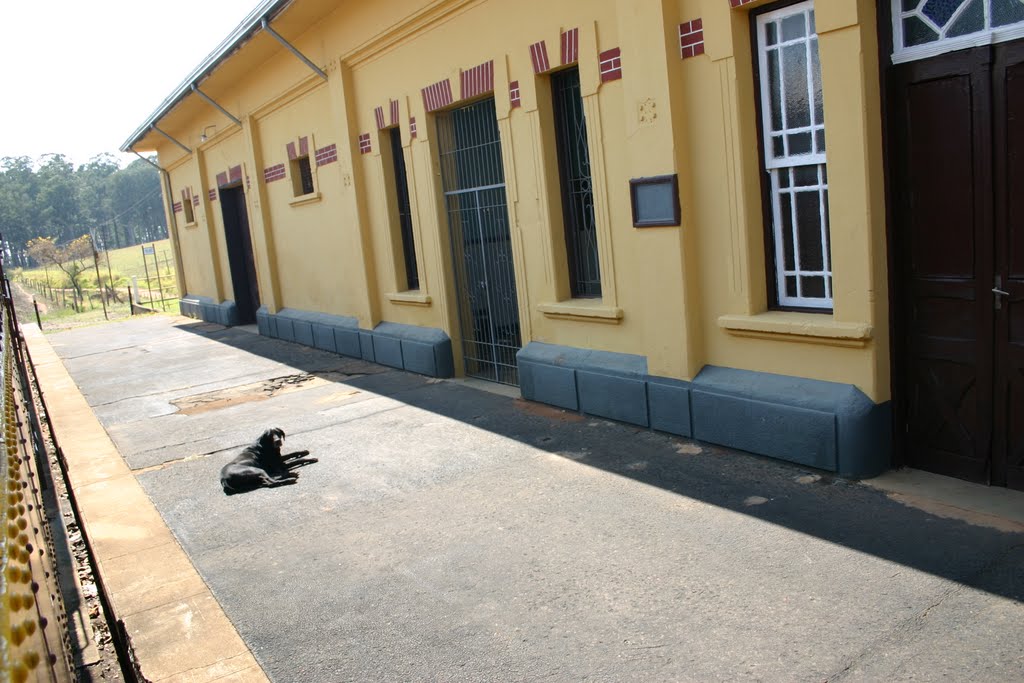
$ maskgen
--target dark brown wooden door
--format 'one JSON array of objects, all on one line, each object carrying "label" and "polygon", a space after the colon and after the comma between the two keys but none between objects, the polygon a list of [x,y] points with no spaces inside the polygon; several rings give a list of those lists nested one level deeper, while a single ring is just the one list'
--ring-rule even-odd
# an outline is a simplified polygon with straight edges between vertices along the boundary
[{"label": "dark brown wooden door", "polygon": [[1019,43],[966,50],[893,68],[889,110],[892,157],[895,275],[896,398],[900,443],[907,465],[978,482],[1022,487],[1024,431],[1020,425],[1024,395],[1024,205],[1012,188],[1021,188],[1024,138],[1019,130],[1024,116],[1024,49]]},{"label": "dark brown wooden door", "polygon": [[248,324],[256,321],[256,313],[260,305],[260,298],[244,191],[241,186],[229,188],[221,188],[220,195],[231,278],[239,324]]},{"label": "dark brown wooden door", "polygon": [[1005,295],[993,293],[998,305],[995,311],[995,391],[993,483],[1005,483],[1012,488],[1024,490],[1024,41],[995,47],[993,65],[994,172],[996,275]]}]

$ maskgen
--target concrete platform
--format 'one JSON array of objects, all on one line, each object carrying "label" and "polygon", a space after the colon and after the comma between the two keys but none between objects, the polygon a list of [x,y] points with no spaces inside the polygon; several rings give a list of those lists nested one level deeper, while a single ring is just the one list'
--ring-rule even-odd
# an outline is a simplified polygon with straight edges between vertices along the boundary
[{"label": "concrete platform", "polygon": [[[151,680],[254,680],[265,675],[275,681],[438,681],[1017,680],[1024,660],[1024,531],[1016,515],[1020,496],[986,488],[1004,507],[944,497],[942,482],[892,483],[884,490],[799,467],[478,390],[468,383],[427,378],[219,326],[162,316],[31,339],[52,412],[66,412],[60,438],[81,491],[102,564]],[[297,485],[226,498],[216,480],[220,466],[268,426],[284,427],[290,448],[309,448],[321,461],[304,469]],[[93,412],[101,426],[71,416]]]}]

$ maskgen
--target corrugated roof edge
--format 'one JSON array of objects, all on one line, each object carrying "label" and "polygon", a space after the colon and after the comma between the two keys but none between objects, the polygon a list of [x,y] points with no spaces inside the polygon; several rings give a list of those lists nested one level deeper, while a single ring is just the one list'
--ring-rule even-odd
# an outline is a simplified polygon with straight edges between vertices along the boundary
[{"label": "corrugated roof edge", "polygon": [[140,127],[136,129],[120,148],[121,152],[133,152],[132,147],[150,131],[151,127],[192,91],[192,85],[200,81],[212,72],[220,62],[260,29],[263,19],[270,21],[287,7],[294,0],[263,0],[189,75],[155,110]]}]

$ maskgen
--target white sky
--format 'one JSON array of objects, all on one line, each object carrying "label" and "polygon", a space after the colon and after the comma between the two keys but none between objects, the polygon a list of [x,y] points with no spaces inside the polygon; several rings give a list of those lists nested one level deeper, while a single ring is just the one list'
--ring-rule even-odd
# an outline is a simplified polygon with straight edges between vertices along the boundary
[{"label": "white sky", "polygon": [[258,4],[258,0],[177,0],[173,3],[143,0],[4,0],[0,39],[0,156],[28,156],[35,159],[47,153],[65,153],[77,167],[103,151],[115,154],[123,165],[138,157],[120,154],[117,149],[188,75]]}]

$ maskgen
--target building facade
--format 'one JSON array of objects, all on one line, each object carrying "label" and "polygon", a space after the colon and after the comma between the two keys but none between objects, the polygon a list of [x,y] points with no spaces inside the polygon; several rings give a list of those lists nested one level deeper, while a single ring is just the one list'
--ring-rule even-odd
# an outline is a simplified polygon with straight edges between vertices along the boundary
[{"label": "building facade", "polygon": [[999,485],[1024,486],[1024,445],[1013,417],[1021,400],[1017,277],[1013,227],[1022,220],[1010,190],[1017,158],[1012,120],[1022,102],[1014,81],[1024,30],[1024,5],[1018,0],[782,0],[398,0],[376,3],[265,0],[124,144],[125,151],[157,151],[164,178],[184,314],[228,325],[256,323],[264,334],[433,376],[471,376],[518,386],[525,398],[859,477],[905,464]]}]

